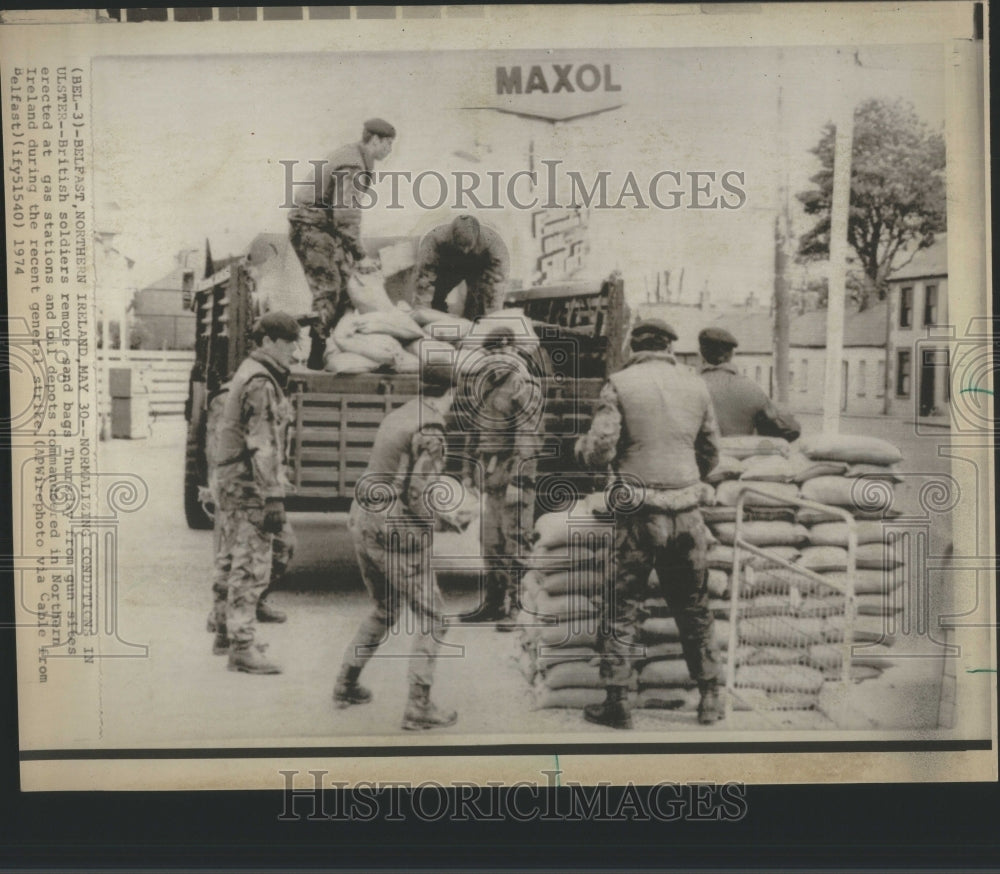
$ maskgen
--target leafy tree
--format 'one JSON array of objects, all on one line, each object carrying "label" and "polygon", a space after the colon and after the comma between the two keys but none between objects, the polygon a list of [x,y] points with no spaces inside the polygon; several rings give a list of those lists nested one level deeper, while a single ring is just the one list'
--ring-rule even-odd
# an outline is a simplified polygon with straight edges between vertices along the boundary
[{"label": "leafy tree", "polygon": [[[852,152],[850,213],[847,239],[857,256],[863,275],[862,287],[855,292],[861,310],[866,308],[876,296],[883,299],[891,274],[909,262],[918,250],[932,245],[936,233],[946,230],[945,173],[945,146],[943,136],[931,130],[917,115],[911,103],[897,100],[868,99],[856,109]],[[799,238],[798,257],[804,261],[829,258],[830,218],[836,125],[827,122],[817,145],[809,151],[818,158],[822,169],[809,180],[817,187],[796,194],[807,215],[816,216],[816,224]]]}]

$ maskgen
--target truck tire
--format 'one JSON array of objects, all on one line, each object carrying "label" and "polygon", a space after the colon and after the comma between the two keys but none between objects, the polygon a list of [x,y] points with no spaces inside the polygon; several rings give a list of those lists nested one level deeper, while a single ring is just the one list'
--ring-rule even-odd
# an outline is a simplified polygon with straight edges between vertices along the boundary
[{"label": "truck tire", "polygon": [[187,433],[184,475],[184,508],[186,521],[189,528],[196,530],[210,530],[213,526],[213,521],[206,512],[199,499],[200,488],[208,485],[207,464],[205,448],[206,424],[205,410],[199,405],[193,405],[192,414]]}]

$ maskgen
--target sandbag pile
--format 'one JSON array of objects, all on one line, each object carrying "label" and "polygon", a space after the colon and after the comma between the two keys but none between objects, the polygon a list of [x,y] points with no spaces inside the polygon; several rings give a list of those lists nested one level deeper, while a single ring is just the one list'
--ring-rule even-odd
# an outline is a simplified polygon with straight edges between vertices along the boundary
[{"label": "sandbag pile", "polygon": [[[521,599],[522,609],[519,619],[522,652],[520,660],[522,670],[531,683],[537,708],[579,708],[604,701],[604,682],[600,676],[597,637],[601,600],[612,564],[610,551],[613,547],[611,517],[604,515],[603,493],[577,501],[568,510],[544,514],[536,520],[534,544],[528,562],[530,569],[522,580]],[[583,543],[569,544],[573,523],[588,522],[596,523],[588,528],[594,535],[583,537]]]},{"label": "sandbag pile", "polygon": [[[793,506],[790,499],[799,498],[847,510],[855,520],[857,537],[855,587],[857,614],[852,624],[853,642],[890,644],[883,619],[897,610],[891,592],[903,577],[895,570],[903,563],[884,543],[883,520],[898,514],[893,507],[893,485],[901,480],[895,469],[902,456],[894,445],[865,435],[809,435],[792,445],[775,438],[749,437],[722,438],[723,459],[708,479],[715,487],[715,506],[705,509],[705,519],[717,541],[708,552],[710,574],[726,574],[708,580],[716,615],[729,618],[737,499],[749,483],[761,493],[745,497],[744,540],[829,580],[829,587],[759,556],[745,553],[738,610],[735,679],[738,695],[746,706],[787,709],[807,709],[817,704],[824,681],[842,678],[847,604],[841,590],[847,579],[847,523],[838,514]],[[886,654],[881,650],[870,658],[852,660],[852,675],[856,680],[877,676]]]}]

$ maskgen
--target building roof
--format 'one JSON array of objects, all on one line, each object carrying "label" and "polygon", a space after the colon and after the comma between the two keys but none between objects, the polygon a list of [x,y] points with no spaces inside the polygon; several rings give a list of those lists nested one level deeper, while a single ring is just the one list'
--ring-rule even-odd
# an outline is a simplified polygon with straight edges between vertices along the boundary
[{"label": "building roof", "polygon": [[935,234],[935,240],[931,246],[917,251],[910,262],[891,275],[890,281],[911,280],[921,278],[947,276],[947,233]]}]

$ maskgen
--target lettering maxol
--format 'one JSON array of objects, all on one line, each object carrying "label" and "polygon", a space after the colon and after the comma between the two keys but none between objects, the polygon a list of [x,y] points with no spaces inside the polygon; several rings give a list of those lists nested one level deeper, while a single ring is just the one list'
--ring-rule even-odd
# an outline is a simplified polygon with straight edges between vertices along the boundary
[{"label": "lettering maxol", "polygon": [[508,67],[500,66],[496,67],[496,94],[558,93],[562,92],[573,93],[577,91],[590,92],[601,90],[608,92],[618,92],[622,90],[620,85],[613,81],[611,63],[600,66],[590,63],[580,65],[568,64],[551,64],[552,71],[547,75],[541,65],[534,65],[529,68],[526,78],[520,65]]}]

